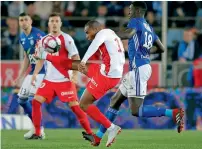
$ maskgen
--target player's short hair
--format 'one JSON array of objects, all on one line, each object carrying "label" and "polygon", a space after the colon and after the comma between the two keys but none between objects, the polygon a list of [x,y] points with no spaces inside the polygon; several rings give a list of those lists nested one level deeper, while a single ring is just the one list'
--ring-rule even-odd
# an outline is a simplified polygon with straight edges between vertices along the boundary
[{"label": "player's short hair", "polygon": [[61,14],[56,12],[54,12],[50,14],[49,17],[49,18],[53,17],[57,17],[56,16],[61,18]]},{"label": "player's short hair", "polygon": [[100,27],[101,25],[98,21],[94,20],[92,20],[88,21],[85,25],[85,28],[87,26],[91,28],[92,26],[92,28],[96,27]]},{"label": "player's short hair", "polygon": [[136,2],[132,2],[133,7],[140,8],[144,11],[148,10],[147,9],[147,4],[145,2],[141,1],[134,1]]},{"label": "player's short hair", "polygon": [[22,17],[29,16],[31,19],[30,15],[24,12],[20,13],[19,17]]}]

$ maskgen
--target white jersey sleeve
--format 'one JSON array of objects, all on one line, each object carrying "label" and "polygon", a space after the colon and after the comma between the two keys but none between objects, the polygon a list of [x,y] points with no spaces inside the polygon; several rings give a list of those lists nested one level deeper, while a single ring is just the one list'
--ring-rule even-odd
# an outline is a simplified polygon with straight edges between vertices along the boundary
[{"label": "white jersey sleeve", "polygon": [[63,33],[62,33],[64,37],[65,43],[65,47],[68,51],[68,57],[72,57],[74,55],[78,54],[78,50],[75,44],[73,39],[70,35]]},{"label": "white jersey sleeve", "polygon": [[90,45],[82,60],[82,62],[86,63],[91,56],[98,50],[101,44],[103,44],[106,39],[106,35],[104,33],[103,35],[102,29],[101,31],[97,33],[94,39]]}]

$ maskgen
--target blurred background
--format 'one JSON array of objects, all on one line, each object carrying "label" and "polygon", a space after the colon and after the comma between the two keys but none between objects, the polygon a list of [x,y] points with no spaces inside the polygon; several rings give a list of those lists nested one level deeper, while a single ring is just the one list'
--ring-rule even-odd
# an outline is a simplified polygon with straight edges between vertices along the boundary
[{"label": "blurred background", "polygon": [[[185,129],[193,129],[202,130],[202,2],[187,1],[177,2],[159,2],[147,1],[148,9],[145,17],[149,24],[153,26],[155,31],[168,49],[163,55],[159,54],[151,55],[153,73],[148,84],[148,95],[145,100],[145,104],[153,104],[157,106],[162,106],[171,108],[182,107],[186,109]],[[0,129],[26,129],[30,128],[30,122],[23,114],[22,110],[17,103],[17,96],[18,88],[11,87],[11,82],[16,78],[20,66],[20,62],[23,58],[23,51],[20,47],[19,42],[19,38],[20,30],[18,26],[18,15],[25,10],[33,19],[33,26],[39,28],[47,33],[47,27],[48,17],[51,12],[57,12],[61,13],[63,22],[63,30],[72,36],[79,51],[81,59],[83,57],[90,43],[85,39],[85,35],[83,28],[86,22],[92,19],[96,19],[106,27],[115,30],[121,29],[127,25],[128,19],[128,8],[131,2],[127,1],[117,2],[104,1],[102,2],[74,1],[62,2],[58,1],[54,2],[29,1],[25,2],[15,1],[11,2],[1,2],[1,93],[1,110],[2,114],[1,119],[2,124]],[[48,128],[76,128],[80,127],[75,117],[67,106],[60,102],[57,98],[49,105],[43,104],[44,126]],[[145,119],[135,118],[131,116],[128,110],[128,104],[126,101],[119,112],[119,116],[115,122],[124,128],[169,129],[176,127],[170,118],[157,118]],[[109,99],[114,93],[115,89],[104,96],[97,104],[101,111],[105,112],[109,104]],[[80,97],[88,80],[89,79],[79,73],[78,84],[78,95]],[[127,59],[127,41],[123,41]],[[95,122],[91,121],[92,128],[98,126]],[[125,66],[125,72],[128,72],[128,61]]]}]

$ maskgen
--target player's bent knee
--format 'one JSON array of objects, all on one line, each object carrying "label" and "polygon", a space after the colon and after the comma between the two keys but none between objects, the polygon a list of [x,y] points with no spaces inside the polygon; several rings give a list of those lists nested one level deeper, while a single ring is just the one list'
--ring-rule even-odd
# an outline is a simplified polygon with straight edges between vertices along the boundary
[{"label": "player's bent knee", "polygon": [[18,99],[18,103],[21,104],[23,104],[27,102],[28,100],[28,98],[24,98],[20,97]]},{"label": "player's bent knee", "polygon": [[34,98],[34,100],[36,100],[41,103],[44,103],[46,101],[46,97],[45,99],[44,97],[39,95],[35,95]]},{"label": "player's bent knee", "polygon": [[139,116],[138,111],[139,110],[131,110],[131,114],[134,116],[138,117]]},{"label": "player's bent knee", "polygon": [[86,111],[88,106],[88,104],[80,103],[79,104],[80,108],[84,111]]},{"label": "player's bent knee", "polygon": [[68,103],[69,107],[75,106],[79,105],[78,101],[74,100],[76,101],[72,101]]}]

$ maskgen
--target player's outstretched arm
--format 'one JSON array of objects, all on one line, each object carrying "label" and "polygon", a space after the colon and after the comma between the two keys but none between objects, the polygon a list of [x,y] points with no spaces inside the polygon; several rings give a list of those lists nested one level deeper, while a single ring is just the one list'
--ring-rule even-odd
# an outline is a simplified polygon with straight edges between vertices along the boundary
[{"label": "player's outstretched arm", "polygon": [[44,59],[45,59],[53,63],[61,66],[68,70],[75,70],[79,71],[84,74],[86,75],[87,74],[87,70],[89,65],[93,63],[86,63],[85,67],[81,66],[80,63],[81,65],[81,60],[73,60],[66,57],[56,56],[48,54],[47,55]]},{"label": "player's outstretched arm", "polygon": [[151,54],[162,53],[165,51],[165,47],[164,46],[158,38],[154,43],[154,47],[151,48],[150,52]]},{"label": "player's outstretched arm", "polygon": [[[71,79],[72,82],[77,83],[78,77],[78,71],[73,71]],[[73,60],[80,60],[80,56],[77,54],[74,55],[70,58]]]},{"label": "player's outstretched arm", "polygon": [[19,72],[18,76],[13,83],[14,87],[15,86],[19,83],[20,79],[24,76],[28,68],[30,63],[29,60],[28,56],[27,55],[25,51],[24,53],[24,58]]},{"label": "player's outstretched arm", "polygon": [[115,33],[123,40],[126,39],[130,39],[136,32],[136,30],[131,28],[127,28],[127,29],[122,30],[124,31],[119,31]]}]

